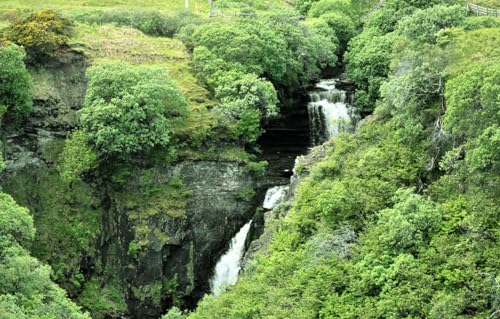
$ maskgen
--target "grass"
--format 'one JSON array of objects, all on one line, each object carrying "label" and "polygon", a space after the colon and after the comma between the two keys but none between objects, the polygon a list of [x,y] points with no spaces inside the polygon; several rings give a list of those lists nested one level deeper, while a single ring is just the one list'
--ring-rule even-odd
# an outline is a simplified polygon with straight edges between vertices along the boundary
[{"label": "grass", "polygon": [[[185,9],[185,0],[46,0],[42,1],[38,0],[2,0],[0,3],[0,11],[23,9],[35,10],[45,8],[49,8],[68,12],[85,11],[113,7],[132,7],[145,9],[146,8],[170,11],[176,11]],[[209,9],[208,0],[190,0],[190,9],[199,14],[208,13]]]}]

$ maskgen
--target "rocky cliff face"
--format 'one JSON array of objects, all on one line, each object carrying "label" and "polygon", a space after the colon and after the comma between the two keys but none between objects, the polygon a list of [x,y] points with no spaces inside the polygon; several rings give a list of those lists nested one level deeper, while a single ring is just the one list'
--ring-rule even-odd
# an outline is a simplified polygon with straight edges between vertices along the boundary
[{"label": "rocky cliff face", "polygon": [[37,238],[32,254],[53,266],[55,279],[96,318],[158,318],[171,304],[192,307],[209,288],[208,283],[213,267],[234,234],[255,212],[255,202],[239,194],[254,187],[254,181],[242,166],[234,162],[196,161],[182,161],[169,166],[140,164],[130,168],[118,187],[109,183],[111,173],[102,170],[84,181],[68,185],[62,182],[55,167],[66,136],[77,124],[77,110],[82,106],[86,88],[85,73],[87,62],[82,54],[70,51],[44,66],[30,69],[34,80],[34,108],[29,120],[19,128],[8,129],[3,134],[3,146],[7,167],[0,180],[3,189],[14,196],[19,203],[29,208],[34,216],[37,229]]},{"label": "rocky cliff face", "polygon": [[[102,243],[103,267],[102,274],[113,273],[113,277],[121,283],[131,316],[135,318],[156,318],[169,307],[176,304],[191,307],[209,290],[208,281],[217,260],[236,231],[253,215],[255,208],[253,203],[240,199],[237,194],[240,190],[253,186],[253,181],[238,164],[229,162],[190,161],[177,164],[167,170],[154,169],[154,178],[162,189],[151,198],[144,201],[135,199],[130,204],[131,193],[117,194],[110,200],[112,204],[104,219],[105,230]],[[176,193],[172,192],[172,181],[183,181],[182,186],[174,186]],[[185,200],[185,204],[172,205],[175,201],[179,201],[179,193],[183,193],[181,201]],[[144,176],[143,172],[135,175]],[[167,203],[161,203],[166,198]]]}]

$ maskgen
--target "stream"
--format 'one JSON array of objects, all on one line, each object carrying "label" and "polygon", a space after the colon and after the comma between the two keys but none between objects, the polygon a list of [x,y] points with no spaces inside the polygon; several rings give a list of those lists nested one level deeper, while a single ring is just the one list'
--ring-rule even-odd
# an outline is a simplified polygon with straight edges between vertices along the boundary
[{"label": "stream", "polygon": [[[309,129],[308,147],[317,146],[336,136],[340,132],[351,129],[354,116],[350,92],[339,88],[339,79],[325,79],[318,82],[314,88],[308,93],[307,113]],[[290,123],[292,128],[275,128],[271,133],[284,135],[289,132],[287,141],[292,145],[286,149],[275,141],[282,141],[274,136],[268,140],[275,157],[277,165],[274,170],[282,177],[286,176],[286,179],[278,177],[274,178],[276,185],[267,189],[262,206],[266,211],[272,210],[283,201],[289,190],[289,186],[284,184],[289,182],[288,172],[292,172],[294,160],[296,156],[304,154],[307,150],[300,145],[302,132],[299,121]],[[242,265],[242,260],[245,253],[247,237],[252,225],[252,219],[245,224],[231,240],[228,250],[221,256],[215,267],[213,276],[210,281],[211,293],[217,296],[228,287],[236,284]],[[298,136],[295,141],[298,145],[294,145],[294,135]]]}]

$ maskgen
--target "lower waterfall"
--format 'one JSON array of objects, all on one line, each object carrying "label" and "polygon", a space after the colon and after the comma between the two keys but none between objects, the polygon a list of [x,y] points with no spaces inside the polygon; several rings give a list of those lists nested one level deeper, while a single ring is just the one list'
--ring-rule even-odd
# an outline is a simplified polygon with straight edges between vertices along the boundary
[{"label": "lower waterfall", "polygon": [[243,256],[245,247],[245,243],[252,221],[247,222],[231,240],[230,246],[228,250],[220,259],[216,265],[214,275],[210,283],[211,293],[217,296],[224,291],[226,287],[236,284],[241,267],[241,260]]}]

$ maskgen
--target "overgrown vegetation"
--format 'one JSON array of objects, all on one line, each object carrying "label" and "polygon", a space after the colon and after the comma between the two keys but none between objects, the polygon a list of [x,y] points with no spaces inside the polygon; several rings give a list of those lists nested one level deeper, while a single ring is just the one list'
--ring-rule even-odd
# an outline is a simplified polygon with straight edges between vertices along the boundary
[{"label": "overgrown vegetation", "polygon": [[41,62],[48,57],[54,55],[56,51],[66,46],[71,32],[71,22],[57,13],[49,9],[43,9],[43,10],[33,13],[24,18],[19,17],[14,20],[11,25],[2,32],[5,41],[11,42],[24,47],[28,54],[29,59],[35,62]]},{"label": "overgrown vegetation", "polygon": [[23,61],[25,54],[23,49],[15,45],[0,46],[0,119],[5,117],[8,122],[13,121],[18,121],[27,115],[31,110],[32,106],[31,87],[32,85],[30,76]]},{"label": "overgrown vegetation", "polygon": [[300,166],[306,175],[300,185],[288,216],[267,222],[277,228],[270,244],[264,248],[237,285],[218,297],[206,296],[189,318],[493,318],[498,312],[498,231],[499,179],[498,154],[499,66],[499,28],[487,18],[467,18],[462,7],[445,6],[437,1],[386,1],[386,6],[371,15],[365,23],[365,30],[350,42],[347,56],[347,70],[359,86],[355,102],[367,114],[374,110],[374,114],[363,120],[355,133],[340,135],[330,142],[326,157],[311,167]]}]

